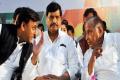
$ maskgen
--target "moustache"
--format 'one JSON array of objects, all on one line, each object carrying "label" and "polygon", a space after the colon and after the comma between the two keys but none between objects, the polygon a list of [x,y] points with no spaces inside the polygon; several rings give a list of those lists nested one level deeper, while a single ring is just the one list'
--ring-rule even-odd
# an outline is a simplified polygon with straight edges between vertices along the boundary
[{"label": "moustache", "polygon": [[59,26],[55,23],[51,23],[50,27],[51,26]]}]

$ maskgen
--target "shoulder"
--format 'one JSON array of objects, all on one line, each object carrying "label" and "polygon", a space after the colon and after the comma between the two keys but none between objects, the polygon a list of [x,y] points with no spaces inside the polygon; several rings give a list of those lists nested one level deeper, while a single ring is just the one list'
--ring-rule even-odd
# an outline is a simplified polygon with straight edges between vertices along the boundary
[{"label": "shoulder", "polygon": [[105,35],[105,39],[106,38],[114,40],[115,39],[120,39],[120,33],[116,32],[112,33],[105,33],[104,37]]},{"label": "shoulder", "polygon": [[4,40],[15,39],[16,39],[17,35],[17,27],[15,25],[9,24],[2,24],[2,26],[0,38]]},{"label": "shoulder", "polygon": [[3,33],[7,33],[6,32],[8,33],[15,34],[17,33],[17,27],[15,25],[11,24],[2,24],[2,27],[1,34]]},{"label": "shoulder", "polygon": [[[65,33],[61,31],[59,33],[59,40],[60,42],[65,44],[69,47],[73,46],[75,47],[75,41],[69,36]],[[70,45],[71,45],[72,46],[70,46]]]},{"label": "shoulder", "polygon": [[63,39],[67,39],[70,40],[73,39],[64,32],[59,30],[59,37]]}]

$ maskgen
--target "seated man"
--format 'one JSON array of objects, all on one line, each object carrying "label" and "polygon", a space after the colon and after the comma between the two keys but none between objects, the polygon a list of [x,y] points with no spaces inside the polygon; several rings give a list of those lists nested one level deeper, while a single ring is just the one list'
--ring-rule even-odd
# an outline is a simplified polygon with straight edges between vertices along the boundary
[{"label": "seated man", "polygon": [[72,38],[71,38],[66,34],[63,32],[59,30],[60,25],[61,27],[61,22],[62,12],[61,8],[59,4],[55,2],[51,2],[47,7],[46,12],[46,21],[48,29],[48,31],[45,31],[43,34],[43,44],[41,48],[40,46],[40,52],[36,53],[33,53],[27,63],[22,76],[22,80],[35,80],[33,79],[40,80],[70,80],[75,80],[75,73],[77,72],[78,68],[78,60],[76,51]]},{"label": "seated man", "polygon": [[[23,11],[22,11],[17,18],[16,23],[16,25],[10,24],[0,24],[0,80],[11,80],[12,75],[14,71],[16,71],[20,74],[18,74],[20,80],[21,78],[21,74],[24,67],[25,63],[27,59],[26,55],[28,55],[32,53],[32,40],[34,36],[36,33],[37,22],[39,19],[39,17],[37,13],[33,10],[29,8],[25,7],[24,7]],[[24,46],[22,45],[27,44]],[[16,79],[18,80],[18,78]]]},{"label": "seated man", "polygon": [[98,17],[93,17],[89,19],[85,22],[85,33],[87,42],[90,47],[86,52],[84,56],[84,66],[82,72],[83,70],[82,75],[82,80],[90,80],[94,78],[94,79],[96,78],[98,80],[118,80],[120,79],[119,74],[120,76],[120,65],[119,67],[120,61],[120,33],[106,33],[103,28],[103,24],[102,20]]}]

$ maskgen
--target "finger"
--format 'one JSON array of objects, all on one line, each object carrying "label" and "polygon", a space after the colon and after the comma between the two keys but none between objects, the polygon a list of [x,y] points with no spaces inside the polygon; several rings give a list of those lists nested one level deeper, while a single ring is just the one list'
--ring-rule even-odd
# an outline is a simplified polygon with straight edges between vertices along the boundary
[{"label": "finger", "polygon": [[41,36],[39,41],[37,45],[39,48],[43,43],[43,32],[41,30]]},{"label": "finger", "polygon": [[44,75],[43,78],[46,79],[50,79],[50,76],[46,75]]},{"label": "finger", "polygon": [[102,51],[102,49],[98,49],[98,53],[101,53]]},{"label": "finger", "polygon": [[43,35],[44,35],[42,30],[41,33],[41,42],[43,42]]},{"label": "finger", "polygon": [[102,53],[102,49],[103,48],[99,47],[96,49],[98,53]]},{"label": "finger", "polygon": [[97,56],[98,57],[102,56],[102,48],[99,48],[97,51],[96,57]]},{"label": "finger", "polygon": [[51,78],[56,78],[57,76],[50,74],[47,75]]},{"label": "finger", "polygon": [[36,45],[36,40],[34,38],[33,43],[33,45]]}]

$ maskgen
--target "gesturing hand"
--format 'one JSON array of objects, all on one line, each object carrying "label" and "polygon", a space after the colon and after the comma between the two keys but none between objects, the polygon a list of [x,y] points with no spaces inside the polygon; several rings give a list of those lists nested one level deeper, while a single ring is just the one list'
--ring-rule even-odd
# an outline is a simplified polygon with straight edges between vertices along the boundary
[{"label": "gesturing hand", "polygon": [[41,36],[39,41],[37,45],[35,40],[34,39],[33,48],[33,55],[38,56],[39,53],[41,49],[42,45],[44,41],[43,40],[43,33],[44,32],[40,31]]},{"label": "gesturing hand", "polygon": [[40,31],[41,36],[39,41],[36,45],[36,41],[34,39],[33,46],[33,50],[32,63],[35,64],[36,64],[37,58],[40,52],[44,41],[43,38],[43,33],[44,32]]}]

